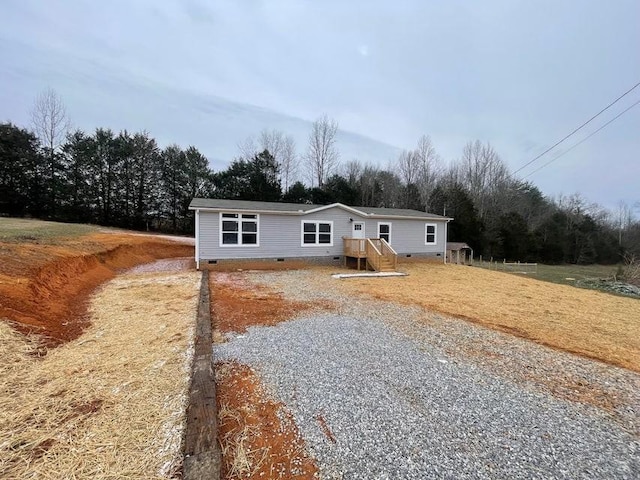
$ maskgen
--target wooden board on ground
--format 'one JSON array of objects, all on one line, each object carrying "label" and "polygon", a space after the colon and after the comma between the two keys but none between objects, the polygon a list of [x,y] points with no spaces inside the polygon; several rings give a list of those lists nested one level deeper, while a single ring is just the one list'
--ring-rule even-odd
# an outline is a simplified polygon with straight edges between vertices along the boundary
[{"label": "wooden board on ground", "polygon": [[201,287],[197,320],[194,356],[192,371],[192,377],[189,395],[189,405],[187,409],[187,428],[185,437],[184,462],[184,478],[188,480],[211,479],[219,479],[220,463],[220,453],[217,441],[217,416],[215,386],[212,358],[212,340],[209,293],[208,271],[202,273]]}]

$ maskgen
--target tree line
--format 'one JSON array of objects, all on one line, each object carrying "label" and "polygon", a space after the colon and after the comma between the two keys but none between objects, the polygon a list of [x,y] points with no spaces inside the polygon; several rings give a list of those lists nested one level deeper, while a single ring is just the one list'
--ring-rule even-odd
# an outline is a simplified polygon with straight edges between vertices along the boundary
[{"label": "tree line", "polygon": [[[447,165],[438,154],[429,136],[420,136],[414,149],[404,150],[383,169],[354,159],[340,163],[335,139],[336,123],[322,117],[313,124],[306,153],[282,160],[273,145],[281,144],[285,134],[275,131],[265,131],[256,139],[247,139],[240,147],[241,155],[231,163],[229,169],[214,176],[211,193],[218,198],[278,201],[297,203],[327,204],[338,202],[348,205],[415,209],[455,218],[449,225],[448,240],[468,243],[477,254],[486,258],[555,263],[616,263],[621,261],[626,253],[640,255],[640,224],[631,206],[621,202],[615,211],[609,211],[577,194],[548,198],[532,183],[513,177],[506,164],[491,145],[477,140],[468,142],[464,147],[460,158]],[[288,175],[289,187],[283,189],[282,163],[296,176]]]},{"label": "tree line", "polygon": [[52,219],[60,221],[89,223],[126,228],[176,232],[190,232],[193,226],[186,209],[194,196],[207,195],[211,172],[206,158],[194,147],[183,149],[174,144],[160,150],[156,141],[145,132],[131,134],[126,131],[115,134],[112,130],[99,128],[91,135],[78,130],[68,135],[65,142],[56,150],[43,146],[32,132],[4,122],[0,127],[0,211],[4,215]]},{"label": "tree line", "polygon": [[404,150],[384,168],[353,159],[341,162],[337,142],[338,123],[324,115],[313,123],[305,151],[298,153],[293,138],[278,130],[266,130],[238,145],[238,154],[226,169],[213,173],[206,157],[193,146],[184,149],[174,144],[161,149],[148,132],[128,133],[99,128],[90,134],[80,130],[70,131],[65,109],[55,92],[48,90],[36,100],[32,114],[33,131],[8,123],[0,123],[0,214],[89,223],[135,229],[182,233],[193,233],[193,215],[187,209],[192,197],[199,197],[323,204],[338,202],[349,205],[416,209],[455,218],[449,225],[449,241],[467,242],[477,254],[487,258],[556,263],[618,263],[626,252],[640,255],[640,225],[631,206],[621,203],[613,213],[576,195],[548,198],[534,184],[515,178],[492,146],[477,140],[466,143],[459,159],[446,165],[427,135],[420,137],[413,149]]}]

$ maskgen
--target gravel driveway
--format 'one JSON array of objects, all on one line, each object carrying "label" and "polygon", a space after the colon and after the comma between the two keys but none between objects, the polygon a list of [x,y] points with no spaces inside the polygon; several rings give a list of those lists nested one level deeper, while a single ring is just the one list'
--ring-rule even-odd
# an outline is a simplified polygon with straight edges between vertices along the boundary
[{"label": "gravel driveway", "polygon": [[[349,297],[335,287],[340,280],[319,279],[309,272],[248,273],[250,281],[268,285],[297,300],[331,300],[338,306],[335,313],[317,312],[271,327],[253,327],[244,335],[230,336],[228,342],[214,347],[215,360],[234,360],[253,366],[272,395],[285,403],[293,415],[312,455],[317,459],[322,479],[520,478],[575,478],[630,479],[640,477],[640,449],[638,421],[640,402],[640,375],[553,350],[532,343],[457,320],[386,302]],[[580,401],[561,389],[558,371],[570,386],[579,379],[589,392],[600,389],[607,402]],[[484,345],[483,355],[472,354],[467,345]]]}]

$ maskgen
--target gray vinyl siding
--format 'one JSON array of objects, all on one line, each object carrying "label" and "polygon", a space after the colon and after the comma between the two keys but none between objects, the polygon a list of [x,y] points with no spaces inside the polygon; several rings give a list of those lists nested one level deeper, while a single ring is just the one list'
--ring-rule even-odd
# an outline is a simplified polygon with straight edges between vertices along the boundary
[{"label": "gray vinyl siding", "polygon": [[[259,213],[259,246],[220,246],[219,226],[221,213],[199,210],[199,256],[201,260],[214,260],[260,258],[284,258],[338,256],[343,255],[343,244],[342,237],[352,237],[352,220],[365,222],[365,233],[367,238],[377,238],[378,221],[392,223],[391,245],[399,253],[420,253],[433,254],[445,252],[445,221],[382,219],[363,217],[336,207],[319,212],[303,215],[289,215],[266,213]],[[333,245],[301,245],[301,225],[303,221],[333,221]],[[425,245],[425,223],[437,223],[437,245]]]},{"label": "gray vinyl siding", "polygon": [[[378,223],[386,223],[391,225],[391,233],[390,244],[398,254],[444,254],[446,246],[446,222],[439,220],[428,220],[418,219],[414,220],[406,219],[398,219],[358,217],[357,220],[365,222],[365,236],[368,238],[378,238]],[[425,245],[425,224],[437,224],[436,231],[436,244]],[[349,226],[347,236],[351,236],[351,227]],[[355,216],[350,216],[356,220]]]},{"label": "gray vinyl siding", "polygon": [[[378,222],[391,223],[391,235],[390,244],[398,254],[416,254],[420,253],[425,254],[443,254],[446,247],[445,231],[446,227],[446,222],[442,221],[397,219],[393,220],[385,219],[368,219],[366,227],[367,237],[374,238],[378,235],[377,229]],[[436,244],[425,245],[425,223],[436,224]],[[371,229],[368,227],[371,222]]]}]

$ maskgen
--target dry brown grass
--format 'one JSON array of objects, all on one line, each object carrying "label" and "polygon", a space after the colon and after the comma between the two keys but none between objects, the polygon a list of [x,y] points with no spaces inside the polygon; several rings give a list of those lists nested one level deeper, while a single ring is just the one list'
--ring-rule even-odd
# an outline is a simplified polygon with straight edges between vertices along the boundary
[{"label": "dry brown grass", "polygon": [[81,337],[50,351],[41,359],[33,355],[38,349],[38,337],[25,337],[4,323],[0,323],[0,342],[3,346],[3,357],[0,365],[0,478],[87,478],[95,479],[118,478],[167,478],[179,471],[181,459],[180,450],[189,378],[193,330],[198,295],[199,277],[194,271],[169,274],[125,275],[108,283],[92,298],[89,312],[91,325]]},{"label": "dry brown grass", "polygon": [[415,263],[401,266],[410,276],[383,279],[369,278],[343,280],[336,283],[337,287],[366,294],[378,298],[408,304],[416,304],[431,310],[458,317],[550,346],[634,370],[640,372],[640,301],[566,286],[558,285],[498,272],[463,266],[435,264]]}]

